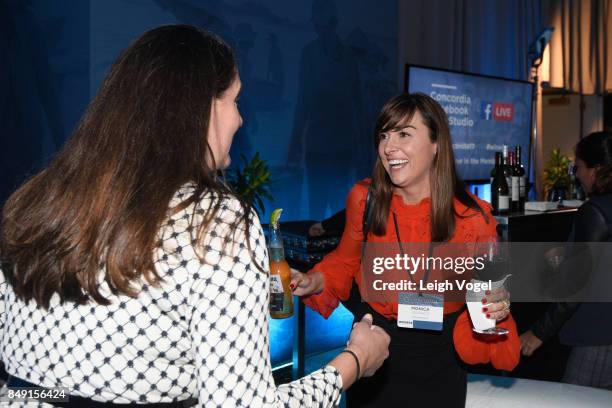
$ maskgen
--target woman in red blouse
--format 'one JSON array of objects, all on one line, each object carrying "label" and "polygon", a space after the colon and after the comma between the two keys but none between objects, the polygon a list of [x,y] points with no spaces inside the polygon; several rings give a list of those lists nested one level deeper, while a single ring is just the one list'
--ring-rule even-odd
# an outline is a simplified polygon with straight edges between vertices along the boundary
[{"label": "woman in red blouse", "polygon": [[[293,293],[303,297],[303,302],[327,318],[341,301],[348,299],[353,281],[362,286],[360,269],[363,238],[363,217],[368,189],[372,190],[372,208],[368,242],[411,243],[445,242],[463,243],[494,239],[496,235],[496,224],[488,204],[469,194],[457,175],[447,117],[441,106],[429,96],[418,93],[398,95],[386,103],[379,116],[376,126],[375,139],[378,155],[371,180],[367,179],[356,184],[350,192],[346,201],[346,226],[339,246],[306,274],[296,274],[292,282]],[[466,375],[456,354],[453,342],[453,328],[465,302],[444,302],[443,330],[437,331],[398,328],[398,302],[363,302],[357,314],[373,313],[375,322],[391,334],[390,357],[375,377],[365,380],[348,394],[348,407],[408,406],[421,402],[431,406],[464,407],[466,394]],[[501,321],[509,314],[507,292],[502,290],[487,294],[487,312],[491,317]]]}]

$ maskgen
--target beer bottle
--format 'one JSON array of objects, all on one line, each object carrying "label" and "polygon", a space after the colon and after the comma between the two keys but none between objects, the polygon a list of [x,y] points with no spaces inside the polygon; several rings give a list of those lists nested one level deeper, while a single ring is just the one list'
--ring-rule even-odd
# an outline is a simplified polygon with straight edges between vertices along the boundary
[{"label": "beer bottle", "polygon": [[287,318],[293,315],[293,295],[290,289],[291,273],[289,265],[285,259],[283,242],[279,222],[279,220],[282,209],[277,209],[272,212],[270,223],[269,248],[270,272],[270,301],[269,305],[271,317],[277,319]]}]

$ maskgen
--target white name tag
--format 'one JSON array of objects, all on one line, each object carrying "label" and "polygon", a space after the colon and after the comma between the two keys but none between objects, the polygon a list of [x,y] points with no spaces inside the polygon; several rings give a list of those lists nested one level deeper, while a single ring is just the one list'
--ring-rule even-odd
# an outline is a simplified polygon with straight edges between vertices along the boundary
[{"label": "white name tag", "polygon": [[398,311],[397,326],[404,328],[408,328],[441,331],[443,327],[443,316],[444,298],[442,295],[426,294],[420,294],[412,292],[400,292],[398,298]]}]

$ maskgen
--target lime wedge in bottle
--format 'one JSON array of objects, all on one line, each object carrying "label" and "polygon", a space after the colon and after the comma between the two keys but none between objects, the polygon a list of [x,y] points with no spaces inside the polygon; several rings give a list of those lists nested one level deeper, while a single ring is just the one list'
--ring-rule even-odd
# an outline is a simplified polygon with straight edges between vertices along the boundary
[{"label": "lime wedge in bottle", "polygon": [[278,227],[278,223],[282,212],[282,208],[278,208],[271,212],[270,221],[271,226],[276,227]]}]

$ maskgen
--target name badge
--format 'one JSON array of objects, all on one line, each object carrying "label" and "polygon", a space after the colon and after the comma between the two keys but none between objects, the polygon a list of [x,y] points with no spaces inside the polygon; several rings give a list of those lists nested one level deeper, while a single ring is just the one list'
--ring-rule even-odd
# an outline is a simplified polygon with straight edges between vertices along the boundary
[{"label": "name badge", "polygon": [[443,295],[431,294],[420,294],[412,292],[400,292],[398,298],[398,314],[397,323],[398,327],[419,329],[441,331],[443,327],[443,315],[444,299]]}]

